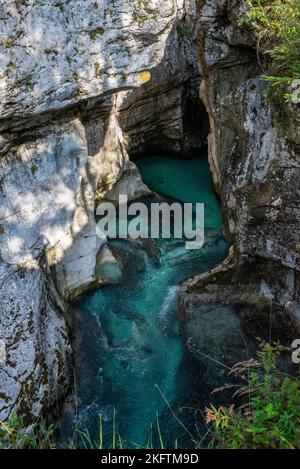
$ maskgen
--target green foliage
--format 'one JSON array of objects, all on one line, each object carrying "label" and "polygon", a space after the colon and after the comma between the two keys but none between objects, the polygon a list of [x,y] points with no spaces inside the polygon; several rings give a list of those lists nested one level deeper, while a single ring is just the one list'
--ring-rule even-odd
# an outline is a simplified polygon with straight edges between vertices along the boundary
[{"label": "green foliage", "polygon": [[31,168],[32,175],[33,174],[35,174],[37,172],[38,168],[38,167],[36,163],[32,163]]},{"label": "green foliage", "polygon": [[258,55],[267,58],[265,66],[267,72],[265,77],[271,82],[272,86],[283,85],[291,84],[294,79],[300,78],[300,4],[299,0],[246,0],[247,8],[247,17],[241,22],[251,27],[256,31],[258,40],[257,41]]},{"label": "green foliage", "polygon": [[0,420],[0,449],[50,449],[55,448],[53,441],[53,426],[46,427],[45,423],[44,421],[40,421],[36,429],[26,429],[22,420],[14,413],[8,420],[4,422]]},{"label": "green foliage", "polygon": [[258,361],[251,360],[237,365],[231,371],[246,379],[247,385],[238,392],[242,396],[247,396],[247,402],[235,410],[235,406],[217,408],[213,406],[206,410],[206,421],[211,424],[214,430],[213,442],[215,447],[236,449],[240,448],[267,449],[300,449],[300,378],[287,375],[278,369],[278,361],[284,349],[281,345],[262,343],[261,349],[258,353]]},{"label": "green foliage", "polygon": [[[99,435],[97,441],[92,438],[88,429],[83,430],[79,429],[76,429],[75,434],[71,441],[69,441],[68,446],[69,449],[81,448],[88,449],[99,449],[101,450],[106,448],[117,449],[135,448],[136,449],[154,449],[153,444],[153,437],[154,431],[152,425],[150,426],[149,435],[146,444],[142,446],[134,442],[122,439],[120,435],[117,432],[116,417],[116,413],[114,408],[113,417],[113,421],[111,439],[104,447],[103,436],[103,422],[102,415],[99,416]],[[164,439],[161,431],[159,419],[157,413],[156,418],[156,430],[155,428],[156,435],[159,441],[160,449],[164,449],[165,447]],[[178,447],[177,439],[174,444],[174,448]]]}]

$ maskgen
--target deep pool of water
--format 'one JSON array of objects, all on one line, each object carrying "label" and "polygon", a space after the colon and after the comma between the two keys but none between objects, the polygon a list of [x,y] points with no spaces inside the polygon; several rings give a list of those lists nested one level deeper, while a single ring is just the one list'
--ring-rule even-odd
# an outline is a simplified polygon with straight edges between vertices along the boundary
[{"label": "deep pool of water", "polygon": [[110,242],[115,253],[122,261],[124,268],[123,278],[119,285],[107,286],[87,294],[76,303],[78,333],[74,343],[75,351],[76,406],[72,405],[66,407],[62,420],[64,439],[71,435],[74,426],[88,429],[92,438],[97,439],[100,413],[102,415],[104,446],[111,447],[114,413],[117,432],[128,446],[145,445],[152,431],[153,446],[158,446],[157,417],[166,446],[173,447],[177,438],[180,446],[189,446],[190,436],[177,421],[169,407],[177,414],[182,422],[192,434],[195,430],[195,412],[188,409],[201,405],[201,391],[197,386],[195,359],[186,346],[177,315],[177,300],[179,285],[184,279],[208,270],[222,261],[227,255],[228,245],[221,232],[221,213],[219,203],[214,191],[207,159],[201,157],[188,160],[181,160],[158,155],[138,160],[137,164],[144,180],[153,191],[183,202],[205,202],[205,224],[206,242],[201,250],[186,250],[183,240],[157,240],[151,245],[137,242],[119,241]]}]

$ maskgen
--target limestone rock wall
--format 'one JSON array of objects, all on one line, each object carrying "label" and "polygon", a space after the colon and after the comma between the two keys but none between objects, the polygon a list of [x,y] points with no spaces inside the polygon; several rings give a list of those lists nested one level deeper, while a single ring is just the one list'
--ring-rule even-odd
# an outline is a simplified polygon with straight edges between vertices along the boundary
[{"label": "limestone rock wall", "polygon": [[[241,25],[239,20],[243,18],[245,7],[244,1],[221,0],[213,1],[208,0],[199,2],[198,21],[198,38],[202,76],[201,95],[209,114],[211,130],[209,138],[209,158],[216,186],[223,205],[225,230],[233,245],[231,255],[224,265],[211,272],[189,281],[183,286],[180,303],[183,314],[187,316],[201,310],[201,305],[206,303],[219,304],[229,303],[248,313],[255,331],[255,325],[264,324],[260,331],[262,335],[269,330],[270,300],[273,306],[274,324],[281,324],[282,335],[290,323],[299,329],[300,323],[299,286],[300,274],[299,232],[300,224],[300,161],[299,152],[300,120],[299,105],[285,103],[282,95],[268,95],[266,82],[260,78],[262,72],[257,65],[254,34]],[[296,337],[290,334],[289,343]]]},{"label": "limestone rock wall", "polygon": [[111,280],[106,277],[107,266],[117,262],[108,248],[97,236],[94,214],[98,202],[105,197],[114,201],[124,190],[131,199],[149,192],[127,152],[143,151],[156,138],[155,150],[158,144],[157,135],[163,136],[163,148],[173,151],[192,151],[203,143],[203,138],[192,131],[188,102],[198,102],[199,73],[197,67],[195,41],[190,39],[190,31],[195,31],[196,7],[194,0],[64,0],[2,0],[0,7],[0,307],[0,339],[6,344],[6,361],[0,364],[0,418],[5,418],[17,409],[30,423],[43,412],[55,409],[72,383],[71,352],[68,315],[68,302],[90,288]]},{"label": "limestone rock wall", "polygon": [[128,86],[138,86],[147,80],[147,71],[157,65],[161,60],[164,53],[164,44],[177,16],[182,13],[185,6],[184,0],[173,1],[155,0],[67,0],[31,0],[21,1],[2,0],[0,9],[1,31],[1,106],[1,119],[16,118],[64,108],[83,99],[101,95],[105,92]]}]

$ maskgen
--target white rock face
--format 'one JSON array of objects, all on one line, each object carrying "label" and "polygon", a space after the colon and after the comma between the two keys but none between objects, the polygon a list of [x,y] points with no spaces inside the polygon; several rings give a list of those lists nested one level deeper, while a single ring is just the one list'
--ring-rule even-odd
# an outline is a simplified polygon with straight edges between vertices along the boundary
[{"label": "white rock face", "polygon": [[161,61],[164,51],[164,44],[180,10],[184,7],[184,0],[129,0],[29,0],[22,2],[18,0],[2,0],[0,7],[0,104],[1,119],[29,114],[35,114],[51,110],[64,108],[82,99],[100,95],[106,91],[126,87],[139,86],[149,79],[148,70],[154,67]]},{"label": "white rock face", "polygon": [[88,155],[83,125],[77,120],[60,126],[56,125],[47,128],[47,134],[35,135],[35,140],[19,146],[12,152],[8,153],[1,161],[1,213],[0,218],[5,225],[5,232],[1,239],[1,248],[2,258],[5,262],[26,265],[30,264],[35,265],[41,254],[59,242],[68,232],[73,221],[78,202],[76,198],[85,175]]},{"label": "white rock face", "polygon": [[[97,236],[94,214],[97,203],[104,197],[114,201],[124,192],[132,199],[150,192],[141,180],[138,170],[128,157],[129,144],[120,123],[125,112],[126,101],[135,102],[134,90],[151,81],[152,70],[165,58],[167,42],[179,19],[187,15],[189,19],[195,16],[195,2],[191,0],[2,0],[0,6],[0,261],[0,341],[5,343],[5,363],[0,363],[0,418],[5,418],[17,409],[30,423],[44,410],[54,410],[72,382],[70,363],[71,349],[66,321],[67,301],[96,285],[117,280],[121,267],[108,248]],[[188,79],[186,70],[178,71],[176,52],[168,55],[167,64],[160,75],[161,82],[167,87],[170,72],[176,72],[180,86]],[[124,120],[131,129],[133,120],[128,111]],[[168,99],[159,106],[161,115],[169,105]],[[180,106],[177,95],[183,92],[180,87],[174,95]],[[178,38],[175,34],[176,42],[171,47],[178,47]],[[183,119],[178,112],[178,123]]]},{"label": "white rock face", "polygon": [[8,417],[12,411],[18,409],[26,419],[31,420],[38,417],[42,409],[51,409],[57,406],[65,394],[70,384],[71,351],[64,314],[65,306],[59,298],[45,268],[26,268],[0,263],[0,289],[1,303],[0,326],[1,339],[5,345],[6,353],[5,363],[0,363],[0,384],[1,419]]}]

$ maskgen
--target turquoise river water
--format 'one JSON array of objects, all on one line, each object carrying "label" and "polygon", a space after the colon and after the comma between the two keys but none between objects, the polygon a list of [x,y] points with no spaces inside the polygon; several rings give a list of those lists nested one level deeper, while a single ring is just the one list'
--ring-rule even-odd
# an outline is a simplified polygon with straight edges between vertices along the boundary
[{"label": "turquoise river water", "polygon": [[[119,285],[107,286],[88,293],[75,304],[79,331],[75,340],[76,410],[73,403],[63,417],[63,427],[68,429],[64,438],[70,436],[73,428],[88,429],[92,438],[97,439],[100,413],[103,421],[104,446],[110,447],[112,443],[112,433],[115,419],[116,430],[127,446],[144,445],[151,439],[154,446],[158,447],[157,417],[165,444],[174,447],[176,438],[181,446],[189,446],[190,434],[196,431],[195,408],[201,405],[201,389],[197,389],[197,373],[201,372],[194,357],[186,346],[177,311],[177,299],[180,282],[194,275],[208,270],[222,261],[227,255],[228,245],[221,232],[221,213],[218,199],[214,191],[207,158],[201,157],[186,160],[157,155],[137,160],[137,164],[145,183],[156,193],[183,202],[203,202],[205,206],[205,227],[206,241],[203,248],[198,250],[187,250],[183,239],[157,240],[151,244],[134,241],[111,240],[110,244],[115,254],[121,259],[124,268],[123,277]],[[174,416],[173,410],[187,429],[187,433]]]}]

